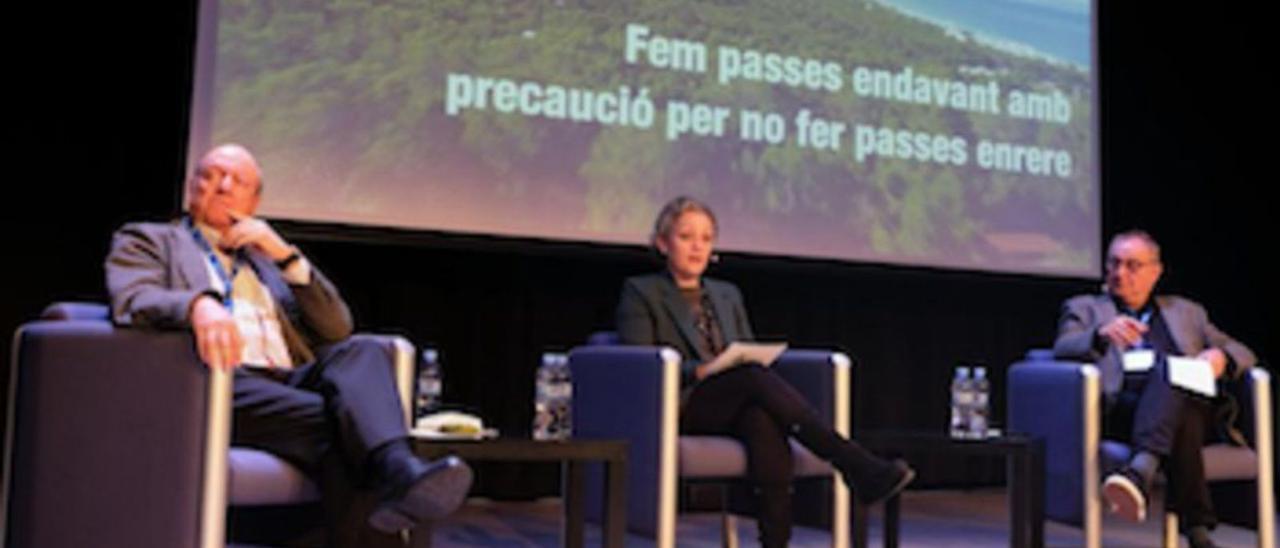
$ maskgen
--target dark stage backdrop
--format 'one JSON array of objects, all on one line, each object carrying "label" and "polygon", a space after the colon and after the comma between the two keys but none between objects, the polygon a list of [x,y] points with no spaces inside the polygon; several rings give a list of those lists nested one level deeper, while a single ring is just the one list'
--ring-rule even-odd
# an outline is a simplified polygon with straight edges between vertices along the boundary
[{"label": "dark stage backdrop", "polygon": [[[1275,251],[1269,203],[1271,141],[1263,130],[1274,122],[1251,97],[1265,28],[1234,12],[1149,11],[1145,5],[1111,2],[1100,5],[1104,234],[1136,226],[1148,228],[1165,243],[1166,288],[1206,303],[1217,323],[1268,358],[1277,355],[1277,298],[1269,258]],[[186,0],[157,7],[93,7],[100,12],[37,14],[59,30],[29,45],[14,68],[30,91],[10,103],[15,114],[8,131],[26,144],[10,152],[6,241],[11,243],[0,327],[9,334],[51,300],[103,298],[101,264],[112,230],[126,220],[167,217],[175,210],[187,128],[195,6]],[[611,328],[612,309],[622,277],[656,268],[644,250],[394,232],[346,232],[341,238],[316,237],[316,226],[291,232],[344,291],[354,307],[361,330],[401,332],[417,343],[434,342],[444,355],[447,400],[470,406],[508,433],[528,429],[533,373],[540,351],[573,346],[593,330]],[[1050,344],[1058,303],[1071,294],[1097,287],[1090,281],[937,271],[818,261],[790,261],[729,255],[712,272],[740,284],[760,336],[844,349],[856,358],[855,420],[858,428],[944,428],[950,370],[956,363],[984,363],[993,369],[995,420],[1003,424],[1004,371],[1028,347]],[[486,471],[481,490],[520,497],[552,492],[554,469],[503,468]],[[917,456],[926,483],[987,482],[999,478],[1000,466],[978,462],[945,462]]]}]

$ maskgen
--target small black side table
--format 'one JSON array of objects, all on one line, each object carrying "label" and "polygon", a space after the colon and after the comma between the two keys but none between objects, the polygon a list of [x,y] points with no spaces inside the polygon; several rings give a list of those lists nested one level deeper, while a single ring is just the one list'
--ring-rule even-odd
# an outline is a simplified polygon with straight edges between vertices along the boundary
[{"label": "small black side table", "polygon": [[[443,440],[415,437],[413,441],[415,452],[421,456],[434,459],[451,453],[466,461],[561,462],[564,467],[564,493],[565,545],[570,548],[583,547],[585,464],[592,461],[603,461],[605,474],[604,519],[604,547],[621,548],[624,544],[626,504],[625,482],[626,474],[627,442],[620,440],[583,440],[537,441],[525,438],[501,438],[477,440]],[[414,538],[414,546],[429,546],[429,540]]]},{"label": "small black side table", "polygon": [[[863,431],[855,435],[855,439],[861,444],[882,454],[889,454],[913,451],[948,454],[959,456],[1004,456],[1007,463],[1008,498],[1010,521],[1010,546],[1017,548],[1038,548],[1044,545],[1043,525],[1044,521],[1044,484],[1045,480],[1043,440],[1020,435],[1010,435],[976,440],[954,439],[944,433],[916,431]],[[897,548],[898,542],[900,500],[896,496],[885,502],[884,521],[884,547]],[[856,518],[854,546],[865,547],[867,543],[865,509],[859,509]]]}]

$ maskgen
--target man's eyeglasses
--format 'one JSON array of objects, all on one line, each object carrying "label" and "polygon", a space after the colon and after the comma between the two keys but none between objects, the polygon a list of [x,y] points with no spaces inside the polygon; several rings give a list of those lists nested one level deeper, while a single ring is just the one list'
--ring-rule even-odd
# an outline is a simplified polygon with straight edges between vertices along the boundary
[{"label": "man's eyeglasses", "polygon": [[1135,259],[1120,259],[1112,257],[1107,259],[1106,264],[1106,269],[1113,271],[1123,268],[1131,272],[1136,272],[1157,262],[1153,260],[1149,261],[1142,261]]},{"label": "man's eyeglasses", "polygon": [[251,189],[255,187],[257,183],[251,179],[242,179],[235,174],[230,172],[215,168],[208,168],[197,171],[197,176],[202,183],[219,184],[229,176],[234,186],[247,189]]}]

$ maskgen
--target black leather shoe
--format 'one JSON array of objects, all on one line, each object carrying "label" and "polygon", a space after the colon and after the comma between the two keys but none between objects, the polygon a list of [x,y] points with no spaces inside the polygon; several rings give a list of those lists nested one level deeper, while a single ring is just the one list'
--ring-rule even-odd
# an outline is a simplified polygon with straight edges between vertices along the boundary
[{"label": "black leather shoe", "polygon": [[1219,548],[1209,535],[1208,527],[1200,526],[1190,528],[1185,534],[1190,548]]},{"label": "black leather shoe", "polygon": [[886,500],[901,492],[915,477],[916,473],[907,463],[899,459],[894,459],[883,471],[856,482],[852,482],[859,502],[864,505],[872,505]]},{"label": "black leather shoe", "polygon": [[1188,538],[1188,546],[1191,548],[1219,548],[1219,545],[1214,542],[1211,538],[1195,539]]},{"label": "black leather shoe", "polygon": [[473,473],[466,463],[454,456],[449,456],[433,461],[425,461],[415,458],[408,462],[402,474],[403,479],[392,483],[368,519],[370,526],[382,532],[389,533],[411,528],[420,523],[441,518],[455,511],[465,499],[471,485]]},{"label": "black leather shoe", "polygon": [[1140,473],[1127,466],[1116,472],[1108,475],[1102,486],[1103,496],[1107,502],[1109,511],[1131,521],[1138,522],[1145,521],[1147,508],[1147,485]]}]

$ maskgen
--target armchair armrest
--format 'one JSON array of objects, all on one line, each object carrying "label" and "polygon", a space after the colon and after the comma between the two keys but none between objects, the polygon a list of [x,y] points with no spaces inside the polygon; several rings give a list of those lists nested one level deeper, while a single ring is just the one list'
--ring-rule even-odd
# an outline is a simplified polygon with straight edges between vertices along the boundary
[{"label": "armchair armrest", "polygon": [[1259,365],[1248,369],[1238,380],[1222,382],[1218,386],[1232,396],[1239,405],[1240,414],[1234,423],[1250,446],[1255,448],[1258,444],[1257,435],[1260,425],[1260,419],[1265,420],[1266,417],[1260,417],[1256,411],[1265,407],[1259,407],[1259,402],[1270,401],[1270,373]]},{"label": "armchair armrest", "polygon": [[1028,359],[1013,365],[1008,372],[1008,412],[1009,431],[1043,439],[1045,444],[1045,469],[1046,515],[1056,520],[1085,526],[1086,531],[1100,531],[1100,527],[1088,527],[1090,522],[1100,525],[1101,516],[1098,501],[1098,465],[1101,422],[1100,415],[1100,373],[1094,365],[1052,360],[1039,353],[1029,354]]},{"label": "armchair armrest", "polygon": [[659,501],[675,501],[680,369],[680,356],[669,348],[622,346],[584,346],[571,350],[569,361],[574,388],[573,407],[574,437],[588,439],[624,439],[628,440],[628,526],[662,538],[674,539],[675,521],[658,516],[674,516],[674,510],[667,512],[659,511]]},{"label": "armchair armrest", "polygon": [[189,333],[114,328],[108,321],[77,321],[31,322],[16,332],[11,375],[9,446],[5,469],[9,542],[14,546],[222,546],[226,501],[226,464],[230,427],[230,374],[210,370],[198,360]]},{"label": "armchair armrest", "polygon": [[403,337],[396,335],[387,335],[358,333],[351,336],[351,340],[370,340],[382,346],[389,356],[397,391],[403,411],[406,425],[412,428],[413,423],[414,385],[416,362],[415,347]]},{"label": "armchair armrest", "polygon": [[1252,397],[1251,408],[1253,417],[1251,438],[1254,444],[1258,463],[1257,489],[1258,495],[1258,526],[1259,546],[1274,546],[1276,541],[1276,521],[1270,518],[1276,516],[1274,481],[1274,434],[1272,421],[1271,380],[1269,372],[1261,367],[1250,368],[1247,378]]}]

